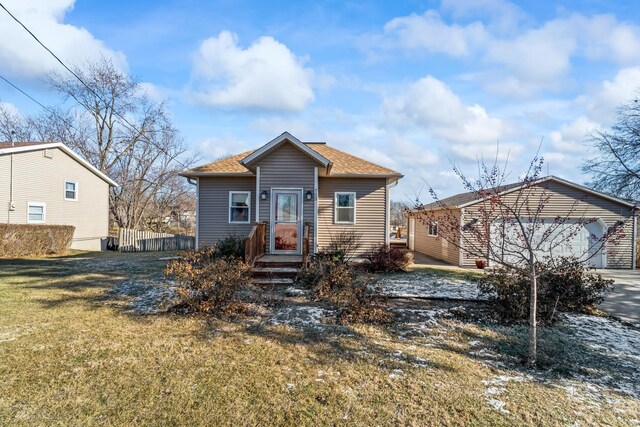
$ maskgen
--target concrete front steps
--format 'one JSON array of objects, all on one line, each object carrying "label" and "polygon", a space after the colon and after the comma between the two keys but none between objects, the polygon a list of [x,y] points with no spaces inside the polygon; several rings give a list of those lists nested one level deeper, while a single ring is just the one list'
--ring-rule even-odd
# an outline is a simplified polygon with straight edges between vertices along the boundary
[{"label": "concrete front steps", "polygon": [[266,255],[257,259],[251,270],[252,278],[252,284],[260,286],[288,286],[292,285],[297,274],[302,265],[302,256]]}]

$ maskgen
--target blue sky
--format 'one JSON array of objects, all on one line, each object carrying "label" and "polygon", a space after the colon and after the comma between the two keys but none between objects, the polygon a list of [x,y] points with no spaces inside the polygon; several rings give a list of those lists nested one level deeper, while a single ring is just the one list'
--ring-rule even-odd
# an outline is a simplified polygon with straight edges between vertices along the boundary
[{"label": "blue sky", "polygon": [[[499,141],[501,157],[509,157],[514,180],[540,144],[551,173],[584,183],[579,166],[590,154],[584,140],[589,131],[610,127],[616,106],[633,98],[640,83],[640,9],[631,1],[510,2],[501,0],[459,0],[388,2],[138,1],[8,0],[2,1],[69,65],[104,55],[111,57],[118,66],[138,77],[151,97],[165,100],[186,142],[207,161],[261,145],[287,129],[302,140],[323,141],[406,174],[394,193],[394,200],[413,199],[418,192],[427,201],[424,179],[445,196],[461,189],[451,174],[450,160],[472,173],[477,156],[494,156]],[[42,77],[58,65],[13,22],[0,11],[0,73],[42,101],[55,106],[63,101],[44,87]],[[38,107],[2,83],[0,87],[0,101],[25,114],[38,111]]]}]

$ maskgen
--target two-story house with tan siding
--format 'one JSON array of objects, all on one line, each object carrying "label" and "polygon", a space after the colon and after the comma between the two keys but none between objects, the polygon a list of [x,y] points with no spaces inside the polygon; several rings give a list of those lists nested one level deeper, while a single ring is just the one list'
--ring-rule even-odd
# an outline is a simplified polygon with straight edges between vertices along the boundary
[{"label": "two-story house with tan siding", "polygon": [[388,242],[390,189],[403,176],[395,171],[375,164],[322,143],[303,142],[286,132],[257,149],[235,155],[185,171],[182,175],[197,185],[197,245],[209,245],[229,236],[247,237],[257,224],[265,223],[264,253],[268,254],[299,255],[303,253],[303,241],[308,243],[310,252],[321,250],[331,242],[332,237],[344,230],[353,231],[361,237],[362,244],[361,251],[365,251],[376,245]]},{"label": "two-story house with tan siding", "polygon": [[19,143],[1,142],[0,147],[0,223],[17,224],[46,224],[71,225],[75,227],[71,248],[89,250],[101,250],[108,235],[109,219],[109,188],[117,184],[62,143]]}]

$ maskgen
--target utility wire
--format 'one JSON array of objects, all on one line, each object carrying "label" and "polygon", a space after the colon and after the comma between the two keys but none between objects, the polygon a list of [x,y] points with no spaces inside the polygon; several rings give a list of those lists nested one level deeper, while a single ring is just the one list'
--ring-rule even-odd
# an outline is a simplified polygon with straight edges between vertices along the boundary
[{"label": "utility wire", "polygon": [[[102,101],[106,105],[110,104],[106,101],[95,91],[75,72],[69,67],[50,49],[23,23],[15,16],[0,2],[0,7],[32,37],[68,71],[84,86],[96,97]],[[127,124],[134,131],[139,134],[141,134],[141,132],[121,114],[117,110],[113,109],[113,113]]]},{"label": "utility wire", "polygon": [[67,120],[54,110],[46,106],[22,89],[15,84],[4,77],[5,76],[0,75],[0,79],[2,80],[25,96],[26,97],[35,103],[48,112],[62,121],[68,126],[78,132],[81,132]]}]

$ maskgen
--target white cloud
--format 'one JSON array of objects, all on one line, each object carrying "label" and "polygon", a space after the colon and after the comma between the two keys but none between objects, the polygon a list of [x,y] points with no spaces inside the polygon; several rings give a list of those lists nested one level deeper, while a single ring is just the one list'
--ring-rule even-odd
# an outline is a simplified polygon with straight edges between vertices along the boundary
[{"label": "white cloud", "polygon": [[441,9],[452,14],[455,19],[474,17],[480,16],[486,18],[489,22],[489,26],[499,32],[508,32],[516,29],[519,23],[526,19],[526,13],[518,6],[513,3],[503,0],[442,0],[441,5]]},{"label": "white cloud", "polygon": [[454,24],[450,25],[444,22],[439,14],[433,10],[428,10],[422,15],[412,14],[408,16],[395,18],[388,22],[384,27],[384,32],[396,38],[399,46],[408,49],[423,49],[431,53],[442,53],[457,57],[469,55],[486,40],[487,36],[483,23],[477,22],[464,26]]},{"label": "white cloud", "polygon": [[549,133],[549,138],[554,149],[561,153],[574,155],[579,155],[584,153],[586,149],[585,142],[588,133],[600,127],[597,123],[591,121],[584,116],[580,116],[571,122],[563,125],[559,129]]},{"label": "white cloud", "polygon": [[[451,13],[454,21],[446,20],[435,10],[428,10],[421,15],[413,14],[392,19],[384,27],[385,39],[375,41],[379,46],[423,51],[432,54],[439,53],[458,58],[471,56],[487,66],[488,72],[475,74],[491,92],[518,97],[527,96],[545,89],[560,90],[573,84],[570,73],[575,59],[585,59],[589,61],[606,61],[625,66],[637,63],[640,59],[640,26],[620,21],[614,16],[605,14],[588,16],[579,13],[548,20],[532,28],[521,23],[528,18],[518,6],[503,0],[454,1],[443,0],[442,10]],[[460,23],[455,21],[462,18],[476,19],[470,22]],[[486,18],[487,24],[483,23],[482,18]]]},{"label": "white cloud", "polygon": [[588,94],[580,96],[576,100],[576,104],[580,107],[586,110],[588,117],[607,125],[613,121],[616,108],[625,103],[638,96],[638,90],[640,90],[640,67],[632,67],[619,70],[612,80],[606,80]]},{"label": "white cloud", "polygon": [[257,147],[251,146],[244,141],[231,137],[212,137],[203,140],[197,143],[198,152],[202,154],[205,162],[214,161],[227,156],[241,153]]},{"label": "white cloud", "polygon": [[479,105],[465,105],[457,95],[443,82],[431,76],[427,76],[414,83],[405,91],[397,95],[385,96],[383,105],[388,122],[393,125],[401,127],[412,126],[418,126],[434,136],[456,143],[478,142],[482,143],[498,141],[504,134],[505,126],[502,120],[489,116],[485,109]]},{"label": "white cloud", "polygon": [[292,53],[287,46],[270,37],[261,37],[245,49],[239,46],[236,34],[224,30],[218,36],[206,39],[201,44],[193,59],[193,73],[195,87],[195,99],[205,105],[218,106],[254,108],[269,110],[302,111],[314,98],[312,86],[313,70],[304,66],[305,60]]},{"label": "white cloud", "polygon": [[[19,19],[46,45],[68,65],[81,65],[88,60],[96,60],[103,56],[111,59],[119,69],[127,69],[125,54],[108,49],[103,42],[97,39],[86,29],[64,23],[64,17],[73,7],[75,0],[8,0],[2,3]],[[37,77],[52,70],[60,70],[61,67],[50,54],[43,49],[36,41],[5,12],[0,11],[0,70],[16,75],[31,77]]]}]

